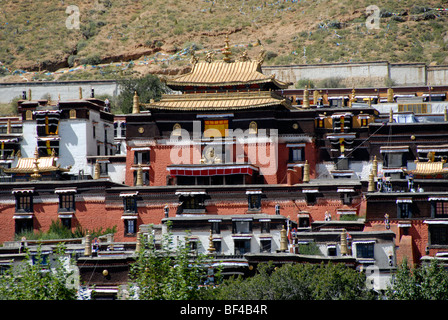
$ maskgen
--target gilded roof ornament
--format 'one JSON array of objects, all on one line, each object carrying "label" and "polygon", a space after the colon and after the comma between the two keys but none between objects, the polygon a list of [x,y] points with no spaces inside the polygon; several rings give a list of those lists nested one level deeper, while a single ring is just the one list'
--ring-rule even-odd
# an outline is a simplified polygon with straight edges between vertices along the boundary
[{"label": "gilded roof ornament", "polygon": [[192,50],[191,55],[190,63],[193,65],[197,64],[199,60],[195,53],[195,51],[193,51]]},{"label": "gilded roof ornament", "polygon": [[231,61],[230,56],[232,54],[230,50],[229,42],[229,38],[227,34],[226,37],[224,51],[222,52],[224,56],[223,61],[228,62],[230,62]]},{"label": "gilded roof ornament", "polygon": [[211,63],[213,59],[214,53],[213,51],[208,51],[210,52],[207,52],[205,59],[206,62]]},{"label": "gilded roof ornament", "polygon": [[250,59],[248,55],[247,51],[244,51],[240,56],[239,60],[243,62],[249,61]]},{"label": "gilded roof ornament", "polygon": [[257,58],[257,63],[261,65],[264,61],[266,53],[266,51],[263,46],[262,46],[261,50]]}]

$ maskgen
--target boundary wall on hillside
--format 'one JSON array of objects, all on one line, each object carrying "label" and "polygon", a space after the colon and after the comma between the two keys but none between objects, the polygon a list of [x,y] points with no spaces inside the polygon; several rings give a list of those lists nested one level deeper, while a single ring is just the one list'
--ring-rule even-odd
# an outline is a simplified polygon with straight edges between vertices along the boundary
[{"label": "boundary wall on hillside", "polygon": [[299,79],[307,79],[315,82],[330,78],[339,78],[343,81],[345,85],[357,87],[364,86],[385,86],[385,80],[389,78],[393,81],[395,86],[447,85],[448,81],[448,65],[438,66],[428,66],[423,63],[402,63],[398,64],[385,61],[376,61],[372,62],[345,63],[325,64],[301,65],[279,66],[263,66],[263,73],[269,75],[275,75],[277,79],[295,84]]},{"label": "boundary wall on hillside", "polygon": [[[273,75],[280,80],[293,83],[290,87],[292,90],[299,79],[307,79],[316,82],[330,78],[340,78],[346,87],[366,87],[385,86],[385,79],[389,78],[394,81],[394,86],[403,86],[448,85],[448,65],[438,66],[428,66],[423,63],[406,63],[396,64],[385,61],[369,62],[322,64],[278,66],[262,66],[262,72],[267,75]],[[118,82],[114,80],[92,81],[87,81],[42,82],[0,83],[0,103],[9,103],[12,99],[22,96],[22,92],[31,89],[33,99],[40,99],[50,94],[52,99],[57,99],[60,94],[62,100],[79,98],[79,86],[83,91],[83,97],[90,97],[92,87],[97,95],[107,94],[114,97],[119,94]]]}]

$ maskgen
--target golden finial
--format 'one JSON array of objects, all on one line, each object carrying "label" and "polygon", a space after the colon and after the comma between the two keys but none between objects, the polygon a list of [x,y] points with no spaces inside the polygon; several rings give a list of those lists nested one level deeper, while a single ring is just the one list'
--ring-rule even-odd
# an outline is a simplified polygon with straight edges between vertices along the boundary
[{"label": "golden finial", "polygon": [[224,56],[223,61],[228,62],[230,62],[231,59],[230,58],[231,53],[229,45],[229,38],[227,34],[226,36],[225,45],[223,53]]},{"label": "golden finial", "polygon": [[243,62],[251,60],[250,59],[247,52],[248,51],[243,51],[243,52],[240,57],[239,60]]},{"label": "golden finial", "polygon": [[214,246],[213,241],[212,230],[210,230],[209,241],[209,249],[208,247],[209,254],[213,254],[216,250]]},{"label": "golden finial", "polygon": [[211,63],[214,55],[214,52],[210,51],[211,52],[207,52],[205,59],[206,62]]},{"label": "golden finial", "polygon": [[195,53],[195,51],[193,51],[191,52],[191,56],[190,63],[193,65],[195,65],[198,61],[199,60]]},{"label": "golden finial", "polygon": [[257,61],[259,65],[263,64],[265,58],[266,52],[266,51],[263,46],[261,46],[261,50],[258,56]]},{"label": "golden finial", "polygon": [[38,168],[39,160],[38,162],[39,156],[38,149],[36,146],[34,156],[34,163],[33,161],[34,166],[33,170],[33,174],[30,176],[32,180],[39,180],[41,176],[39,172],[39,166]]}]

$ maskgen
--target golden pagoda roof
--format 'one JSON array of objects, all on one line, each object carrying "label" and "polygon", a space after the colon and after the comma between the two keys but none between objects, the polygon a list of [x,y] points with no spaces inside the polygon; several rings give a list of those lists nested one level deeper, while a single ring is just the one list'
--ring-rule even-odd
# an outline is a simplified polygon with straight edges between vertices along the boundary
[{"label": "golden pagoda roof", "polygon": [[271,83],[281,89],[287,88],[289,84],[275,79],[275,75],[268,76],[263,74],[261,71],[261,64],[259,60],[254,60],[248,59],[244,61],[232,61],[228,62],[223,60],[209,61],[199,61],[193,64],[192,70],[186,74],[167,79],[166,84],[172,87],[183,87],[187,86],[206,87],[215,87],[239,85],[247,85],[267,83]]},{"label": "golden pagoda roof", "polygon": [[416,162],[416,168],[417,169],[408,171],[408,172],[413,174],[416,175],[428,175],[447,174],[448,172],[448,168],[444,168],[444,162],[440,161],[438,162]]},{"label": "golden pagoda roof", "polygon": [[[35,172],[35,164],[36,158],[18,158],[18,162],[16,167],[8,169],[4,169],[4,173],[31,173]],[[56,164],[56,157],[43,157],[37,158],[38,164],[38,172],[43,173],[43,172],[62,171],[66,172],[71,169],[62,168]]]},{"label": "golden pagoda roof", "polygon": [[149,109],[176,110],[191,110],[200,111],[205,110],[209,111],[224,110],[235,110],[260,108],[269,106],[282,105],[286,107],[290,107],[290,101],[282,98],[282,97],[272,91],[249,91],[247,92],[213,92],[207,93],[163,95],[160,101],[142,105]]}]

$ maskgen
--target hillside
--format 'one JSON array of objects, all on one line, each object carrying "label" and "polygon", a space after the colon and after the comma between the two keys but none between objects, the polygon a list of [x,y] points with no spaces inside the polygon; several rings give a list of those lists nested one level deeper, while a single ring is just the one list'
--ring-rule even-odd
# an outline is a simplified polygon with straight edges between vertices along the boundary
[{"label": "hillside", "polygon": [[[301,0],[142,0],[78,0],[74,2],[63,0],[0,0],[0,81],[91,79],[114,78],[150,72],[175,74],[184,71],[189,62],[191,49],[195,49],[199,56],[210,50],[218,50],[224,46],[225,37],[228,33],[233,52],[236,56],[246,49],[250,57],[258,55],[260,43],[267,52],[265,65],[274,65],[337,62],[386,60],[390,62],[424,62],[428,64],[448,64],[448,17],[442,2],[434,1],[409,0],[395,1],[391,0],[374,2],[380,10],[378,29],[366,28],[366,20],[370,17],[365,10],[372,2],[363,0],[317,1]],[[75,14],[66,8],[75,2],[79,9],[79,29],[68,29],[65,22]],[[74,70],[78,66],[91,66],[86,69],[80,67]]]}]

